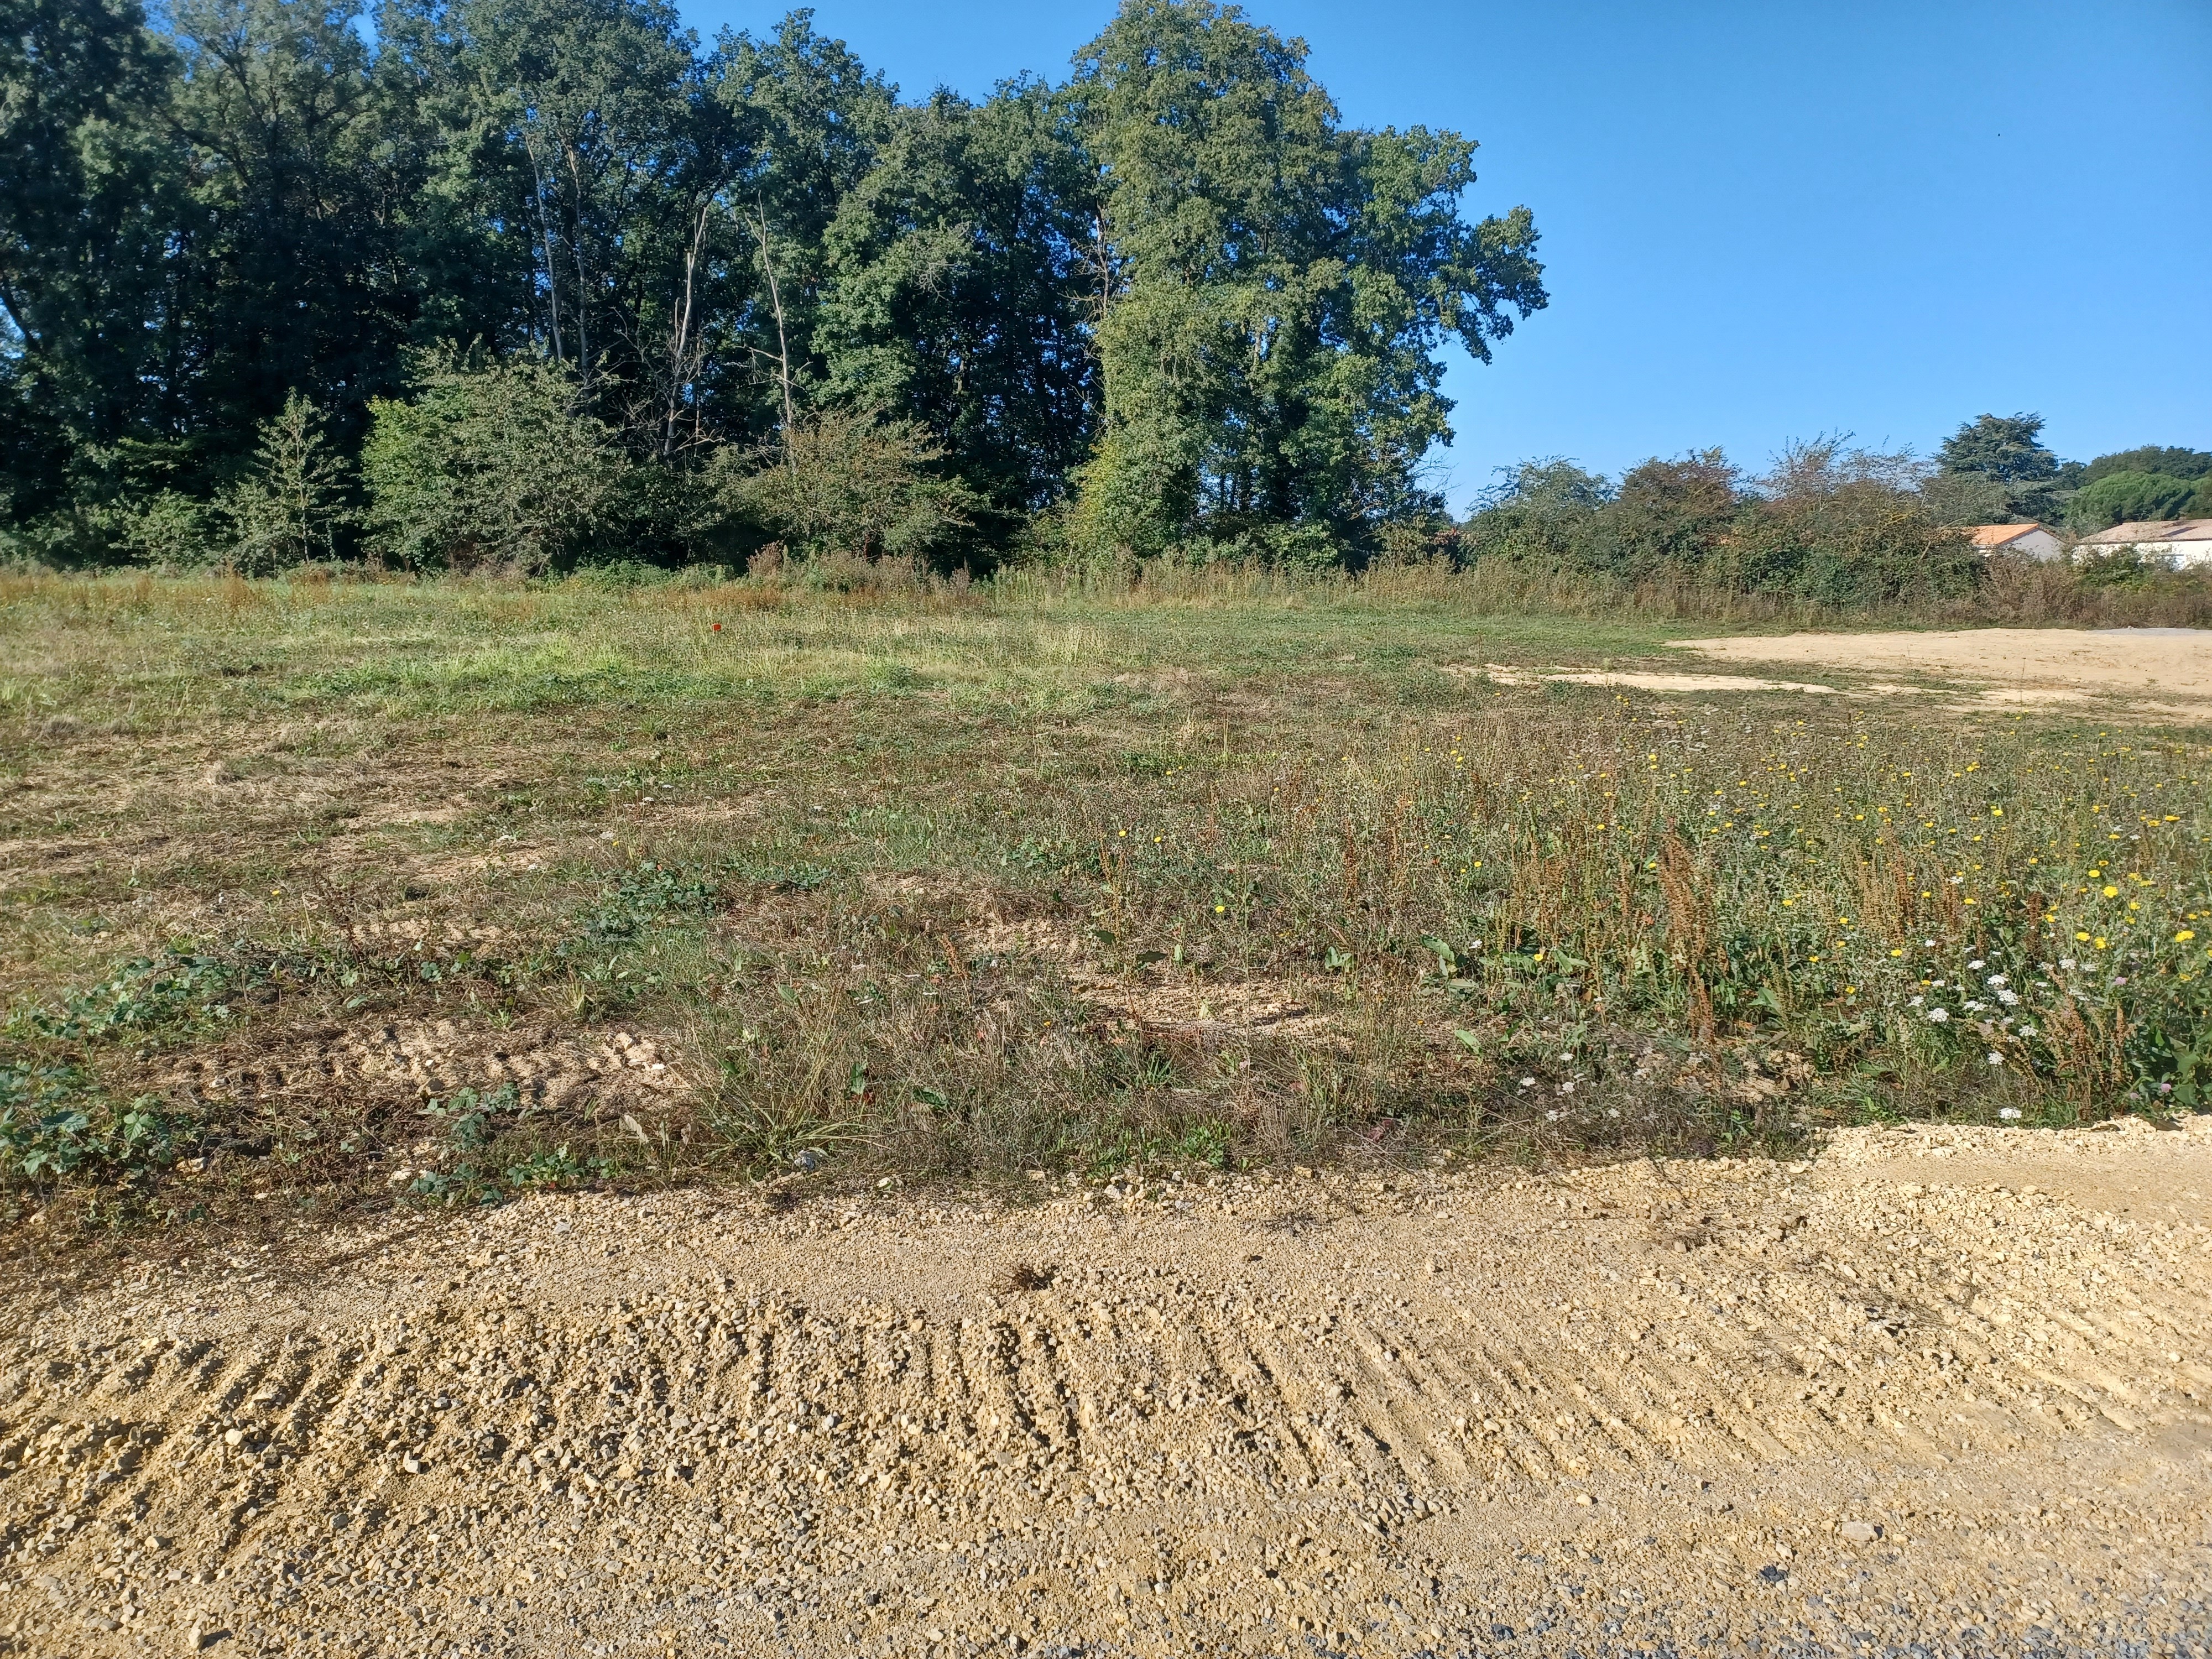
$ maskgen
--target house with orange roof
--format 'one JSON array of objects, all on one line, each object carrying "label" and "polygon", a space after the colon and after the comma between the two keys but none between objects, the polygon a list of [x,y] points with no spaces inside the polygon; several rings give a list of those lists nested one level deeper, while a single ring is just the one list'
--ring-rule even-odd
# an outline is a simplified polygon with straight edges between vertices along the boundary
[{"label": "house with orange roof", "polygon": [[1987,553],[2008,553],[2045,560],[2062,558],[2064,550],[2062,542],[2048,529],[2038,523],[1971,526],[1970,535],[1976,550]]}]

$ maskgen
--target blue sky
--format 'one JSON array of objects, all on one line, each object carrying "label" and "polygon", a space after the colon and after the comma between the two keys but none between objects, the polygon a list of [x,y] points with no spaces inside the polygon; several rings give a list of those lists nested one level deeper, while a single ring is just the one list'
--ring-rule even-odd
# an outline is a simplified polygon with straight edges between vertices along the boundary
[{"label": "blue sky", "polygon": [[[1960,422],[1984,411],[2038,410],[2059,454],[2075,458],[2154,441],[2212,448],[2212,13],[2205,0],[1671,3],[1421,4],[1399,0],[1260,0],[1251,16],[1310,46],[1310,66],[1353,124],[1450,126],[1481,142],[1473,214],[1528,204],[1541,231],[1552,301],[1479,367],[1452,349],[1456,442],[1440,460],[1455,504],[1523,456],[1567,455],[1603,471],[1716,442],[1754,465],[1790,438],[1848,430],[1865,443],[1929,450]],[[941,83],[975,97],[1020,70],[1061,79],[1071,54],[1110,16],[1110,4],[1042,6],[991,0],[819,0],[815,21],[915,97]],[[696,28],[769,27],[783,8],[692,0],[684,14]]]}]

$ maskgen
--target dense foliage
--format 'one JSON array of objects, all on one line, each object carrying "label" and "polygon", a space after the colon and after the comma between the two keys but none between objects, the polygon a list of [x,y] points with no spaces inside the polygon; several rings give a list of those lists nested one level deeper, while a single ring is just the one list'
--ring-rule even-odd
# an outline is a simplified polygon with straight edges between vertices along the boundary
[{"label": "dense foliage", "polygon": [[1835,441],[1792,446],[1760,479],[1747,478],[1718,448],[1644,463],[1613,483],[1561,461],[1523,465],[1469,522],[1459,545],[1462,560],[1502,559],[1617,579],[1631,587],[1662,585],[1729,590],[1834,605],[1929,605],[1970,592],[1981,567],[1964,532],[1945,522],[1921,492],[1928,473],[1908,457],[1847,450]]},{"label": "dense foliage", "polygon": [[1267,532],[1355,556],[1395,520],[1439,514],[1419,478],[1430,448],[1449,436],[1436,349],[1455,335],[1480,355],[1544,299],[1528,211],[1471,224],[1460,214],[1474,145],[1455,134],[1349,130],[1302,65],[1305,50],[1209,0],[1129,0],[1060,87],[1017,80],[976,105],[945,92],[911,104],[799,10],[769,33],[697,40],[663,0],[385,0],[369,28],[352,0],[187,0],[152,13],[132,0],[0,0],[0,472],[11,553],[53,563],[193,557],[255,569],[362,550],[411,565],[534,567],[590,556],[673,562],[743,553],[770,536],[810,546],[848,521],[947,559],[987,557],[1080,488],[1089,511],[1066,517],[1108,548],[1154,553]]}]

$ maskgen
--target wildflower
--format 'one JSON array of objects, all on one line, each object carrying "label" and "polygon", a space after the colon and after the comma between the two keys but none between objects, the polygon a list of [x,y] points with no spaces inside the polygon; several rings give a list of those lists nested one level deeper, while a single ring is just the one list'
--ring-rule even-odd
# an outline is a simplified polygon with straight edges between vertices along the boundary
[{"label": "wildflower", "polygon": [[2008,983],[2009,976],[2001,974],[1990,975],[1984,982],[1992,987],[2002,987]]},{"label": "wildflower", "polygon": [[1969,969],[1978,971],[1984,968],[1986,964],[1984,961],[1978,959],[1970,961],[1967,964]]},{"label": "wildflower", "polygon": [[2059,969],[2069,970],[2075,967],[2075,960],[2070,957],[2064,957],[2060,959],[2057,965]]},{"label": "wildflower", "polygon": [[2039,1034],[2039,1028],[2033,1024],[2024,1024],[2019,1028],[2019,1035],[2027,1037],[2031,1037]]},{"label": "wildflower", "polygon": [[1962,1004],[1963,1011],[1970,1012],[1978,1012],[1983,1011],[1988,1005],[1978,1000],[1968,1000]]},{"label": "wildflower", "polygon": [[1520,1081],[1519,1086],[1525,1090],[1534,1086],[1536,1080],[1532,1077],[1524,1077]]},{"label": "wildflower", "polygon": [[1220,915],[1225,913],[1225,904],[1217,903],[1214,908],[1214,914]]},{"label": "wildflower", "polygon": [[1930,1022],[1939,1024],[1947,1023],[1949,1018],[1948,1011],[1942,1007],[1938,1006],[1928,1010],[1925,1016]]},{"label": "wildflower", "polygon": [[1563,1095],[1571,1095],[1574,1091],[1576,1085],[1571,1079],[1559,1085],[1558,1092]]},{"label": "wildflower", "polygon": [[2118,890],[2116,886],[2108,884],[2102,889],[2103,896],[2108,898],[2118,897]]},{"label": "wildflower", "polygon": [[2008,1121],[2019,1120],[2021,1115],[2020,1109],[2013,1107],[2000,1108],[1999,1115],[2001,1119]]},{"label": "wildflower", "polygon": [[1910,999],[1908,1006],[1917,1007],[1923,1006],[1924,1002],[1924,997],[1917,995]]},{"label": "wildflower", "polygon": [[2003,1062],[2002,1054],[1995,1051],[1991,1051],[1986,1056],[1987,1063],[1992,1066],[2002,1066]]},{"label": "wildflower", "polygon": [[1996,994],[2000,1003],[2006,1006],[2016,1006],[2020,1000],[2018,994],[2008,988],[2000,988]]},{"label": "wildflower", "polygon": [[2108,940],[2104,937],[2100,936],[2094,939],[2093,942],[2095,949],[2103,950],[2108,948]]},{"label": "wildflower", "polygon": [[2179,943],[2185,943],[2194,939],[2196,935],[2192,929],[2182,929],[2175,933],[2174,941]]},{"label": "wildflower", "polygon": [[2078,942],[2087,942],[2092,938],[2090,934],[2083,931],[2077,931],[2074,936]]}]

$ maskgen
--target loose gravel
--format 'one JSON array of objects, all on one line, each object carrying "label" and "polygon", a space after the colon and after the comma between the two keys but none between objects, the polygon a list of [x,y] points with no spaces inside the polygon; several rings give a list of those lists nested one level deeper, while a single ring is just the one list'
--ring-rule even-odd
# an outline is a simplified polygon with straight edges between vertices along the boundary
[{"label": "loose gravel", "polygon": [[642,1200],[556,1196],[137,1268],[91,1290],[13,1285],[0,1342],[0,1654],[2200,1654],[2212,1619],[2211,1119],[2169,1132],[1850,1131],[1808,1162],[1650,1162],[1572,1172],[1310,1173],[1103,1188],[1036,1182],[1024,1202],[886,1189],[771,1205],[694,1190]]}]

